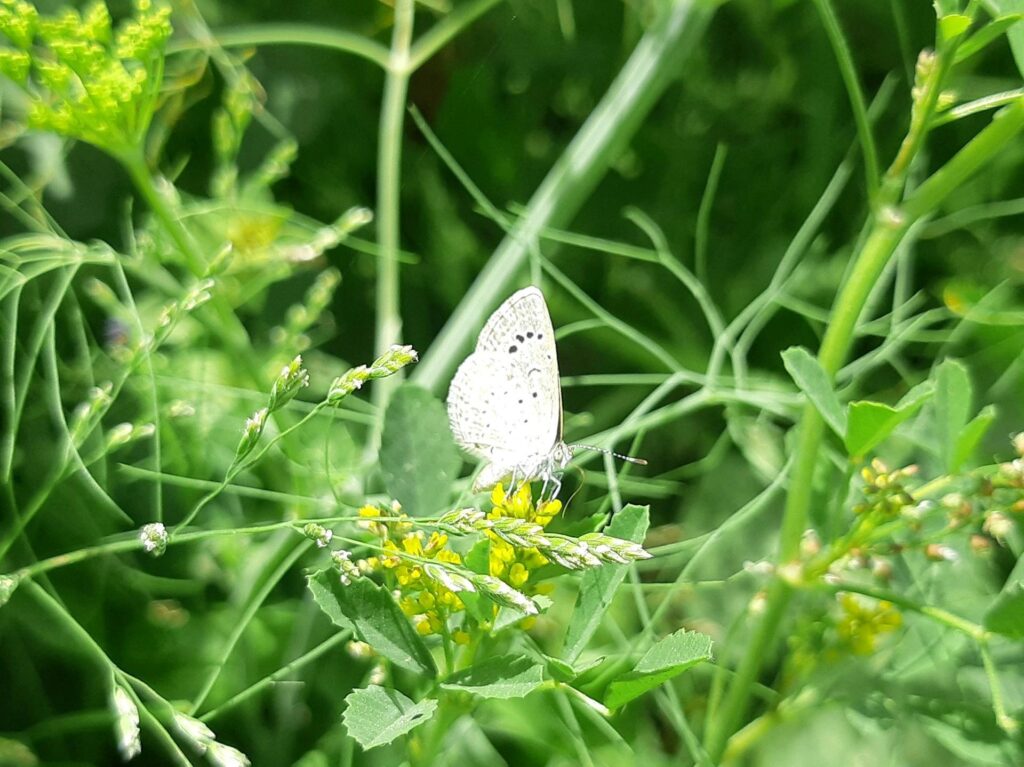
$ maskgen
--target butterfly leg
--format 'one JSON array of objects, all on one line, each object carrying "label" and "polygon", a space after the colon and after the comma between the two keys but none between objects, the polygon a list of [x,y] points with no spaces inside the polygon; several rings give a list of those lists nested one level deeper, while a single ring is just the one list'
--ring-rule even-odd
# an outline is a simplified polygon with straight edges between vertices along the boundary
[{"label": "butterfly leg", "polygon": [[520,472],[520,466],[513,466],[509,480],[509,483],[505,493],[505,501],[510,502],[515,495],[517,489],[517,478]]}]

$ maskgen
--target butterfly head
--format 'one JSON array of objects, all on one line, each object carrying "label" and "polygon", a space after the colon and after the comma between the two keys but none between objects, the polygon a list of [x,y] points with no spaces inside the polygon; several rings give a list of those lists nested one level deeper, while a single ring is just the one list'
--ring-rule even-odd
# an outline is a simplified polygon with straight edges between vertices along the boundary
[{"label": "butterfly head", "polygon": [[574,453],[574,446],[570,446],[562,441],[558,441],[554,447],[551,454],[551,461],[559,468],[564,468],[568,465],[572,458]]}]

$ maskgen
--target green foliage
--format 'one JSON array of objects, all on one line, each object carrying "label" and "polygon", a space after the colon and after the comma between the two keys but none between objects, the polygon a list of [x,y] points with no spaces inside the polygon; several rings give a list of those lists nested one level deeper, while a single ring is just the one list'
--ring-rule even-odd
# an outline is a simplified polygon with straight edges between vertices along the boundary
[{"label": "green foliage", "polygon": [[[744,765],[895,762],[909,766],[1023,763],[1024,315],[1020,286],[1024,41],[1022,0],[572,3],[567,0],[365,0],[278,8],[235,0],[63,4],[0,0],[0,565],[1,762],[360,765]],[[528,281],[543,289],[557,332],[566,440],[645,457],[644,467],[581,448],[555,485],[517,481],[479,496],[450,435],[443,403],[449,379],[495,305]]]},{"label": "green foliage", "polygon": [[889,437],[898,426],[911,418],[932,395],[933,387],[926,382],[919,385],[906,394],[895,406],[889,406],[882,403],[867,401],[850,402],[847,409],[847,426],[845,434],[845,444],[848,454],[852,457],[862,458]]},{"label": "green foliage", "polygon": [[1024,640],[1024,582],[1018,581],[1008,584],[996,600],[985,613],[983,624],[986,629],[995,633],[1017,640]]},{"label": "green foliage", "polygon": [[708,636],[683,629],[664,638],[651,647],[630,671],[613,679],[603,700],[609,708],[617,708],[661,685],[698,664],[712,659],[712,641]]},{"label": "green foliage", "polygon": [[[561,656],[571,664],[575,663],[597,629],[617,590],[628,572],[628,567],[621,565],[607,565],[601,569],[587,572],[582,578],[572,618],[567,629]],[[649,524],[649,513],[648,508],[630,505],[620,510],[612,520],[607,529],[609,534],[622,539],[637,542],[644,540]]]},{"label": "green foliage", "polygon": [[367,688],[353,691],[345,698],[346,708],[343,717],[347,732],[366,750],[384,745],[428,721],[437,709],[437,702],[429,699],[415,703],[398,691],[374,685]]},{"label": "green foliage", "polygon": [[427,390],[407,384],[395,391],[385,415],[380,456],[381,468],[388,493],[401,504],[404,510],[414,517],[433,516],[445,508],[450,489],[461,465],[461,459],[449,428],[444,407]]},{"label": "green foliage", "polygon": [[436,673],[433,660],[423,642],[406,619],[388,590],[361,578],[343,587],[333,570],[323,570],[309,577],[308,584],[315,600],[335,625],[351,629],[377,652],[397,665],[414,672],[432,676]]},{"label": "green foliage", "polygon": [[832,386],[828,375],[817,360],[803,347],[794,347],[783,351],[782,356],[786,369],[797,385],[833,431],[841,438],[847,433],[847,418],[843,411],[838,398]]},{"label": "green foliage", "polygon": [[543,683],[543,667],[522,656],[507,655],[488,659],[451,675],[442,683],[442,688],[454,692],[465,692],[483,698],[496,698],[500,699],[521,698],[536,690]]}]

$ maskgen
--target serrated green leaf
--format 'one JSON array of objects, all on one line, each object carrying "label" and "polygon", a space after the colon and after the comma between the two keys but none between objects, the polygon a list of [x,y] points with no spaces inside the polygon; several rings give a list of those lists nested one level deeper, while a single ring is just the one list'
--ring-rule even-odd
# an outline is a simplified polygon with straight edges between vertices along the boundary
[{"label": "serrated green leaf", "polygon": [[994,421],[996,416],[996,410],[994,406],[988,405],[981,410],[961,431],[957,439],[954,454],[954,465],[959,468],[970,458]]},{"label": "serrated green leaf", "polygon": [[466,692],[485,698],[500,698],[505,699],[525,697],[543,683],[543,667],[527,657],[506,655],[493,658],[451,675],[441,686],[446,690]]},{"label": "serrated green leaf", "polygon": [[[581,578],[579,592],[566,636],[562,656],[570,664],[574,663],[596,630],[616,591],[628,571],[628,565],[607,565],[585,571]],[[642,544],[649,524],[649,508],[629,504],[617,514],[605,531],[609,535]]]},{"label": "serrated green leaf", "polygon": [[1018,581],[1005,588],[986,613],[983,620],[984,627],[988,630],[1001,635],[1015,639],[1024,639],[1024,581]]},{"label": "serrated green leaf", "polygon": [[384,745],[429,720],[433,715],[438,705],[436,700],[426,698],[417,703],[395,690],[373,685],[366,688],[355,690],[345,698],[346,708],[343,714],[343,720],[348,734],[367,750]]},{"label": "serrated green leaf", "polygon": [[416,673],[435,676],[436,668],[433,659],[422,640],[400,609],[389,591],[365,578],[357,579],[347,586],[340,583],[337,573],[330,568],[308,576],[308,585],[316,602],[336,625],[351,629],[377,653],[401,667]]},{"label": "serrated green leaf", "polygon": [[938,454],[945,470],[949,473],[954,473],[958,467],[956,463],[956,446],[960,435],[968,421],[972,396],[971,382],[966,368],[960,363],[948,358],[936,370],[936,386],[934,402],[934,411]]},{"label": "serrated green leaf", "polygon": [[381,470],[388,493],[401,503],[404,512],[412,516],[432,516],[447,506],[451,486],[459,471],[461,458],[453,439],[444,406],[426,390],[406,383],[395,392],[386,410],[380,453]]},{"label": "serrated green leaf", "polygon": [[847,428],[845,442],[848,455],[852,457],[861,457],[886,439],[896,428],[919,410],[921,406],[933,393],[933,388],[929,381],[910,390],[895,407],[876,402],[862,401],[850,403],[847,412]]},{"label": "serrated green leaf", "polygon": [[706,635],[696,632],[680,630],[659,641],[641,658],[631,671],[621,675],[610,683],[604,702],[610,708],[617,708],[651,690],[690,668],[712,658],[712,640]]},{"label": "serrated green leaf", "polygon": [[846,434],[846,418],[834,389],[830,378],[818,361],[804,347],[791,347],[782,352],[783,362],[791,377],[833,431],[841,438]]},{"label": "serrated green leaf", "polygon": [[981,51],[993,42],[1004,35],[1024,17],[1022,13],[1013,13],[998,17],[984,26],[958,46],[955,57],[955,62],[960,63]]},{"label": "serrated green leaf", "polygon": [[971,17],[961,14],[948,14],[939,19],[938,24],[940,34],[944,42],[948,42],[965,33],[971,25]]}]

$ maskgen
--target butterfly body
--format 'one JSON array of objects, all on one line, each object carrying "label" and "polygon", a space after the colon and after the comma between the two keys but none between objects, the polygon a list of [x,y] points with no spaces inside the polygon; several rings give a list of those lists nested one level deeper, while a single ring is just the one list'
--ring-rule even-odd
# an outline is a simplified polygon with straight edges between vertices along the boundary
[{"label": "butterfly body", "polygon": [[508,477],[515,483],[534,479],[555,480],[555,473],[569,463],[573,453],[562,439],[562,414],[558,367],[553,328],[544,298],[536,287],[528,287],[513,294],[492,315],[481,332],[475,350],[460,366],[451,384],[448,399],[449,418],[456,441],[466,451],[488,462],[474,481],[474,490],[485,489]]}]

